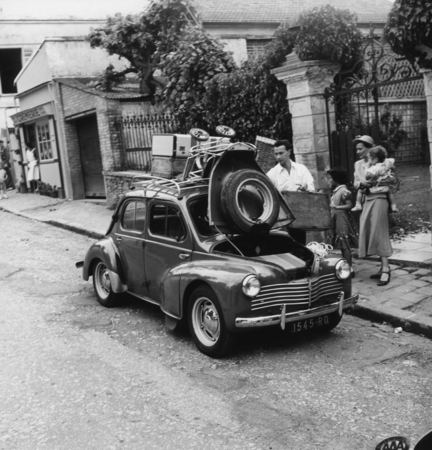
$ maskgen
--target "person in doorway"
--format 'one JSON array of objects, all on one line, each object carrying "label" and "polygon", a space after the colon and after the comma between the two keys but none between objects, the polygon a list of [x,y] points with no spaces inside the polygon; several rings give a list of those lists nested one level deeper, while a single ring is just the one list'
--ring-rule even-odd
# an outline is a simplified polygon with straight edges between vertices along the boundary
[{"label": "person in doorway", "polygon": [[31,149],[31,145],[26,144],[26,156],[28,168],[28,180],[30,184],[31,192],[37,192],[37,184],[40,178],[38,160],[35,154],[36,148]]},{"label": "person in doorway", "polygon": [[327,171],[329,177],[329,181],[333,191],[330,204],[331,208],[331,214],[333,229],[332,245],[336,248],[340,249],[343,257],[349,264],[351,268],[351,277],[355,275],[352,262],[352,248],[358,248],[358,235],[356,225],[350,213],[353,203],[352,198],[352,194],[347,187],[348,179],[348,175],[346,170],[340,167],[336,167]]},{"label": "person in doorway", "polygon": [[[314,180],[309,170],[303,165],[295,162],[291,160],[291,154],[293,147],[289,140],[277,140],[274,145],[274,154],[278,164],[267,172],[267,175],[276,188],[281,192],[288,191],[304,191],[315,192]],[[304,230],[288,228],[289,234],[297,241],[305,245],[306,243],[306,233]]]},{"label": "person in doorway", "polygon": [[3,167],[3,165],[0,161],[0,199],[4,199],[3,198],[7,199],[8,197],[6,193],[6,183],[8,176],[6,171]]},{"label": "person in doorway", "polygon": [[12,175],[11,170],[11,166],[9,149],[4,145],[4,141],[0,139],[0,164],[2,164],[3,170],[5,170],[7,177],[6,186],[7,190],[13,190],[14,188],[14,184]]}]

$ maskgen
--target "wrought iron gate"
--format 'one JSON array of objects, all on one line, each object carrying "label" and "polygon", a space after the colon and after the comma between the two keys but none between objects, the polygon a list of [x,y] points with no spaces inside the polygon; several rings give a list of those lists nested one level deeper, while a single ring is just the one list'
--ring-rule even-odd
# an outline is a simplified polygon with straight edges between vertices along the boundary
[{"label": "wrought iron gate", "polygon": [[156,133],[172,133],[178,131],[178,125],[174,117],[168,114],[161,114],[159,115],[134,115],[117,117],[114,123],[117,129],[121,132],[122,152],[122,167],[118,170],[128,170],[151,171],[151,156],[152,136]]},{"label": "wrought iron gate", "polygon": [[[390,154],[394,153],[396,145],[411,135],[415,139],[422,134],[421,130],[416,130],[422,121],[410,118],[404,122],[403,116],[397,113],[406,113],[404,106],[424,102],[424,127],[426,123],[426,116],[423,77],[409,61],[394,54],[389,47],[381,44],[372,28],[363,45],[363,58],[349,71],[340,72],[331,86],[325,89],[326,110],[330,155],[332,166],[341,166],[347,169],[351,180],[353,176],[355,157],[355,149],[352,140],[358,135],[371,135],[375,143],[383,145]],[[394,109],[396,104],[399,109]]]}]

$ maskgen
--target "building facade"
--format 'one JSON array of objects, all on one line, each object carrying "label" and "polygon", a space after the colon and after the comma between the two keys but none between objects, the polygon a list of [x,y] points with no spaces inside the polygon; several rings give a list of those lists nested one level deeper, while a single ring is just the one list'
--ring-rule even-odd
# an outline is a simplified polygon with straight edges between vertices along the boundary
[{"label": "building facade", "polygon": [[[105,118],[110,114],[103,112],[110,108],[115,109],[109,102],[110,95],[115,98],[117,94],[104,94],[89,85],[110,63],[119,71],[126,67],[126,62],[110,56],[102,49],[91,49],[88,42],[81,38],[46,38],[16,78],[18,92],[16,96],[20,104],[20,111],[11,116],[15,130],[18,130],[23,150],[24,144],[36,149],[35,155],[39,162],[41,181],[63,189],[67,198],[104,197],[105,191],[102,170],[112,170],[112,151],[105,152],[107,158],[102,158],[102,152],[106,147],[101,142],[111,143],[114,138],[111,130],[107,129]],[[29,188],[26,176],[26,153],[22,150],[21,155],[24,171],[20,174],[20,168],[15,166],[15,175],[22,175]],[[120,98],[143,98],[135,93],[127,94],[120,94]],[[80,153],[68,151],[79,141]],[[80,171],[77,175],[77,165]]]},{"label": "building facade", "polygon": [[17,92],[17,87],[14,81],[16,77],[46,37],[67,36],[74,37],[87,35],[92,28],[96,28],[103,25],[106,21],[107,16],[120,12],[124,15],[142,12],[149,2],[148,0],[123,0],[120,5],[118,1],[110,0],[104,0],[102,7],[101,2],[90,2],[83,0],[75,0],[71,2],[47,0],[39,0],[35,2],[31,0],[2,0],[0,7],[0,135],[8,140],[8,129],[13,127],[10,116],[19,110],[19,100],[14,99]]}]

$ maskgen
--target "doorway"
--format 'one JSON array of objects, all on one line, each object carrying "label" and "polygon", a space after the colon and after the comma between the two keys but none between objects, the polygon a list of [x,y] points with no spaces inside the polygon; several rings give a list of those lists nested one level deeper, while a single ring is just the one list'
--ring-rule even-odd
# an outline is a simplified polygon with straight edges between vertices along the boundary
[{"label": "doorway", "polygon": [[75,121],[78,138],[85,194],[85,198],[106,198],[105,186],[103,174],[102,158],[100,149],[100,145],[96,115],[89,115],[84,118],[78,119]]}]

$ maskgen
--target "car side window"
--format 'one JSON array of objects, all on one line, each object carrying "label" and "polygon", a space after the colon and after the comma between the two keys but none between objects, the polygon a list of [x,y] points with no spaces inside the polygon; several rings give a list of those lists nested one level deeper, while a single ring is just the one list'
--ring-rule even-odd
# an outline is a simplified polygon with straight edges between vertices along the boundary
[{"label": "car side window", "polygon": [[130,231],[144,232],[146,206],[144,202],[140,201],[132,201],[128,202],[124,209],[121,221],[121,225],[123,229]]},{"label": "car side window", "polygon": [[186,229],[180,213],[176,208],[168,205],[162,205],[156,204],[151,208],[150,223],[150,229],[151,233],[179,240],[186,238]]}]

